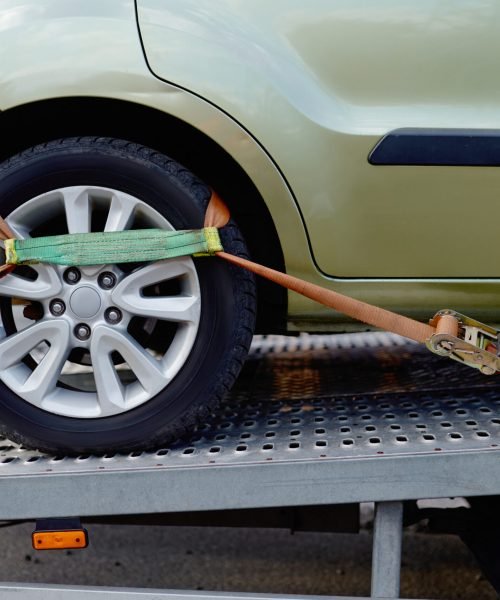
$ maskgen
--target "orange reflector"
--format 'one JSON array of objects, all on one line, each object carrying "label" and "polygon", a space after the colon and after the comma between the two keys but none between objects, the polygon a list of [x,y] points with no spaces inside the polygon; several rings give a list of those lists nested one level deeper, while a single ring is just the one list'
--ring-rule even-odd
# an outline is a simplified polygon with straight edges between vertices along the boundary
[{"label": "orange reflector", "polygon": [[85,548],[88,544],[88,537],[87,532],[84,528],[80,530],[56,531],[35,531],[32,535],[32,540],[33,548],[37,550],[62,549],[68,549]]}]

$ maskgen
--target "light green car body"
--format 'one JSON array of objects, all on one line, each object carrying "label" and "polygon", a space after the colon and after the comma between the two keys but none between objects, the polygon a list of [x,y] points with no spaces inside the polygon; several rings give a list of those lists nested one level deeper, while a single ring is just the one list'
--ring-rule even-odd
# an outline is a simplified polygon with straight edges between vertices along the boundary
[{"label": "light green car body", "polygon": [[[250,0],[136,0],[89,0],[82,2],[63,0],[3,0],[0,7],[0,125],[3,129],[11,109],[57,98],[103,98],[150,107],[192,126],[225,150],[250,178],[266,204],[276,228],[288,273],[337,291],[423,319],[431,317],[438,309],[448,307],[489,322],[500,322],[500,268],[495,254],[500,218],[500,167],[372,165],[367,157],[382,137],[397,128],[500,129],[500,81],[498,70],[500,51],[500,4],[494,0]],[[352,327],[344,317],[292,293],[288,305],[288,330],[332,330]],[[2,146],[8,150],[11,140],[2,135]]]}]

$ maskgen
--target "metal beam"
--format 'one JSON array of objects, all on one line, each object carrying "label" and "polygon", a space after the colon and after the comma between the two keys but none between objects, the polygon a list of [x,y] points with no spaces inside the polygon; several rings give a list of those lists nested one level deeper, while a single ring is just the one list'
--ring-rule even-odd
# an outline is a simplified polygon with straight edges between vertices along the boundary
[{"label": "metal beam", "polygon": [[383,502],[376,504],[373,541],[372,570],[372,580],[371,591],[372,597],[394,600],[399,598],[402,539],[403,502]]},{"label": "metal beam", "polygon": [[165,591],[154,589],[134,588],[96,587],[76,586],[62,586],[12,583],[0,585],[0,597],[4,600],[59,600],[191,600],[337,600],[385,600],[381,598],[371,598],[327,596],[310,596],[288,595],[211,592],[177,591]]}]

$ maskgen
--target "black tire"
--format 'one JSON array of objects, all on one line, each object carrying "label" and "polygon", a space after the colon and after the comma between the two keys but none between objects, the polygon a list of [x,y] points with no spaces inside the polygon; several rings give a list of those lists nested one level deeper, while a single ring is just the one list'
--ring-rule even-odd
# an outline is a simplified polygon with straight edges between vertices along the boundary
[{"label": "black tire", "polygon": [[[22,399],[0,381],[0,427],[2,434],[16,442],[45,451],[74,454],[140,450],[163,446],[185,435],[197,422],[207,417],[223,398],[240,371],[251,341],[255,317],[255,289],[253,277],[244,270],[230,266],[216,258],[194,258],[201,294],[201,315],[197,336],[191,351],[181,370],[163,390],[145,403],[129,411],[105,418],[72,418],[45,411]],[[210,189],[190,172],[171,159],[146,147],[120,140],[94,137],[56,140],[27,150],[0,165],[0,215],[5,216],[28,200],[57,188],[76,185],[102,186],[119,190],[142,200],[166,217],[176,229],[202,227],[205,209],[210,196]],[[235,255],[247,256],[246,246],[235,224],[231,222],[221,232],[224,248]]]}]

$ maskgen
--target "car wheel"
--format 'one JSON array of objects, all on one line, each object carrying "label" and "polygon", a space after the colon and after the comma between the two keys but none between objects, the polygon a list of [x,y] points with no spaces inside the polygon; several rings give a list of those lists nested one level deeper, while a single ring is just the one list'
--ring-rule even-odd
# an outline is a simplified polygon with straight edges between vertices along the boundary
[{"label": "car wheel", "polygon": [[[218,404],[240,371],[253,332],[255,309],[254,279],[248,273],[210,257],[185,257],[149,263],[70,268],[44,264],[24,266],[0,280],[0,309],[3,328],[0,332],[0,417],[2,433],[14,441],[46,451],[77,453],[146,449],[166,444],[183,435]],[[153,150],[120,140],[101,138],[62,139],[32,148],[0,165],[0,211],[18,237],[144,228],[183,229],[201,227],[211,190],[180,164]],[[235,224],[231,222],[220,233],[225,250],[245,257],[247,249]]]}]

